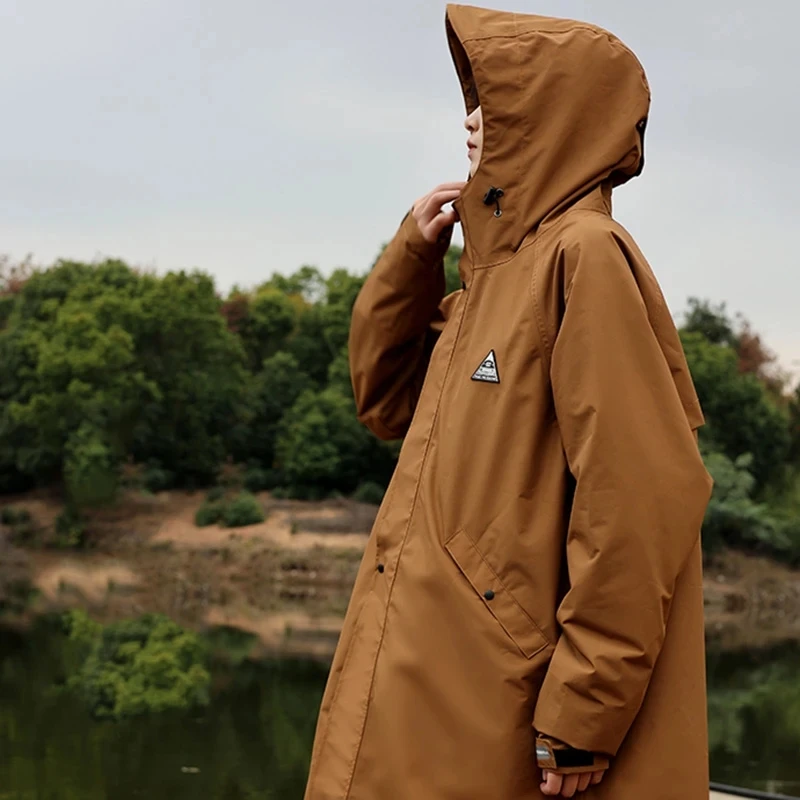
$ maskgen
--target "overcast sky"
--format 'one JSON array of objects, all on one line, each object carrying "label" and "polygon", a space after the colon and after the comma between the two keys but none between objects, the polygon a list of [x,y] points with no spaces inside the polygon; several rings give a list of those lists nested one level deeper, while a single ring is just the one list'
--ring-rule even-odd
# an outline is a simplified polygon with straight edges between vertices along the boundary
[{"label": "overcast sky", "polygon": [[[339,266],[364,272],[414,199],[439,182],[462,179],[467,169],[462,101],[444,37],[444,3],[439,0],[309,0],[294,3],[269,0],[0,0],[0,252],[48,264],[60,256],[88,260],[109,255],[162,270],[197,267],[212,273],[224,291],[235,283],[247,286],[310,262],[326,272]],[[789,368],[800,356],[800,312],[798,99],[800,4],[794,0],[673,0],[668,4],[631,0],[515,0],[501,6],[486,0],[483,5],[590,20],[611,29],[630,45],[644,63],[654,92],[644,176],[616,192],[616,217],[632,231],[659,276],[672,311],[679,314],[689,295],[705,296],[746,314]]]}]

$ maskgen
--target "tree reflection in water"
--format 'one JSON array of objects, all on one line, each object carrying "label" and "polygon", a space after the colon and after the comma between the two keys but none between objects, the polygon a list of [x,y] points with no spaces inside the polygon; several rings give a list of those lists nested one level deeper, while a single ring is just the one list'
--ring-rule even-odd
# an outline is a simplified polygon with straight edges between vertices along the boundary
[{"label": "tree reflection in water", "polygon": [[[247,659],[251,642],[228,630],[212,638],[210,651],[224,650],[226,659],[212,665],[211,705],[199,711],[152,714],[116,722],[94,721],[80,697],[62,688],[75,667],[62,626],[43,619],[27,632],[0,631],[0,786],[7,796],[25,800],[91,800],[149,798],[153,800],[301,800],[318,709],[326,677],[326,666],[314,662],[292,661],[253,662]],[[725,652],[711,649],[708,656],[710,736],[712,778],[719,782],[800,795],[800,644],[788,644],[766,650]]]},{"label": "tree reflection in water", "polygon": [[800,663],[800,643],[794,642],[755,651],[722,652],[711,650],[708,655],[709,701],[709,729],[712,777],[715,781],[745,787],[800,796]]}]

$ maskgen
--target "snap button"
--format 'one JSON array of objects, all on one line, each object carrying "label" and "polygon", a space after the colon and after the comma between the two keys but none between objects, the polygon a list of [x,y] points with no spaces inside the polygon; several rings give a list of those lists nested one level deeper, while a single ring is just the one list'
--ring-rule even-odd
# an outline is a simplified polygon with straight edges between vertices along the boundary
[{"label": "snap button", "polygon": [[490,589],[485,591],[483,597],[488,601],[490,601],[495,598],[495,594],[493,590]]},{"label": "snap button", "polygon": [[377,569],[379,573],[384,573],[385,569],[385,567],[383,563],[379,563],[381,564],[378,564]]}]

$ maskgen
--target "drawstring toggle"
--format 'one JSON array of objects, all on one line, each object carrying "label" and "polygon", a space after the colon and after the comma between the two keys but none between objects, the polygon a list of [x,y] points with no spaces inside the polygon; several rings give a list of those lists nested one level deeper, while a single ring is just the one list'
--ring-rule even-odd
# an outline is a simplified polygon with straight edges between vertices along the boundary
[{"label": "drawstring toggle", "polygon": [[494,216],[498,218],[502,216],[502,210],[500,207],[500,199],[504,196],[504,192],[501,188],[491,187],[487,192],[483,200],[484,204],[488,206],[495,204],[496,208]]}]

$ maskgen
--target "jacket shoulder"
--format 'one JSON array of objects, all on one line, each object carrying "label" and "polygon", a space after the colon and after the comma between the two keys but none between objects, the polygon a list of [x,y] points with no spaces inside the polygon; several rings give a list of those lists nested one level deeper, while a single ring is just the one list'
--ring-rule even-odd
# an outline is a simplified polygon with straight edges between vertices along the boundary
[{"label": "jacket shoulder", "polygon": [[568,289],[578,268],[594,273],[592,280],[628,280],[631,272],[655,280],[649,264],[630,233],[621,224],[608,214],[592,210],[576,210],[566,213],[544,236],[539,251],[559,275],[561,283]]},{"label": "jacket shoulder", "polygon": [[551,247],[557,252],[564,252],[590,250],[597,248],[610,247],[636,250],[637,256],[641,256],[631,234],[618,222],[608,214],[592,210],[577,210],[572,212],[568,212],[555,224],[547,237]]},{"label": "jacket shoulder", "polygon": [[[628,231],[608,214],[592,210],[577,209],[568,212],[540,235],[533,266],[531,291],[535,311],[543,337],[551,348],[578,278],[584,288],[583,297],[599,297],[605,292],[623,292],[632,297],[638,295],[638,302],[648,305],[654,317],[661,318],[666,312],[666,306],[656,279],[646,260]],[[626,290],[635,286],[637,291],[633,293]]]}]

